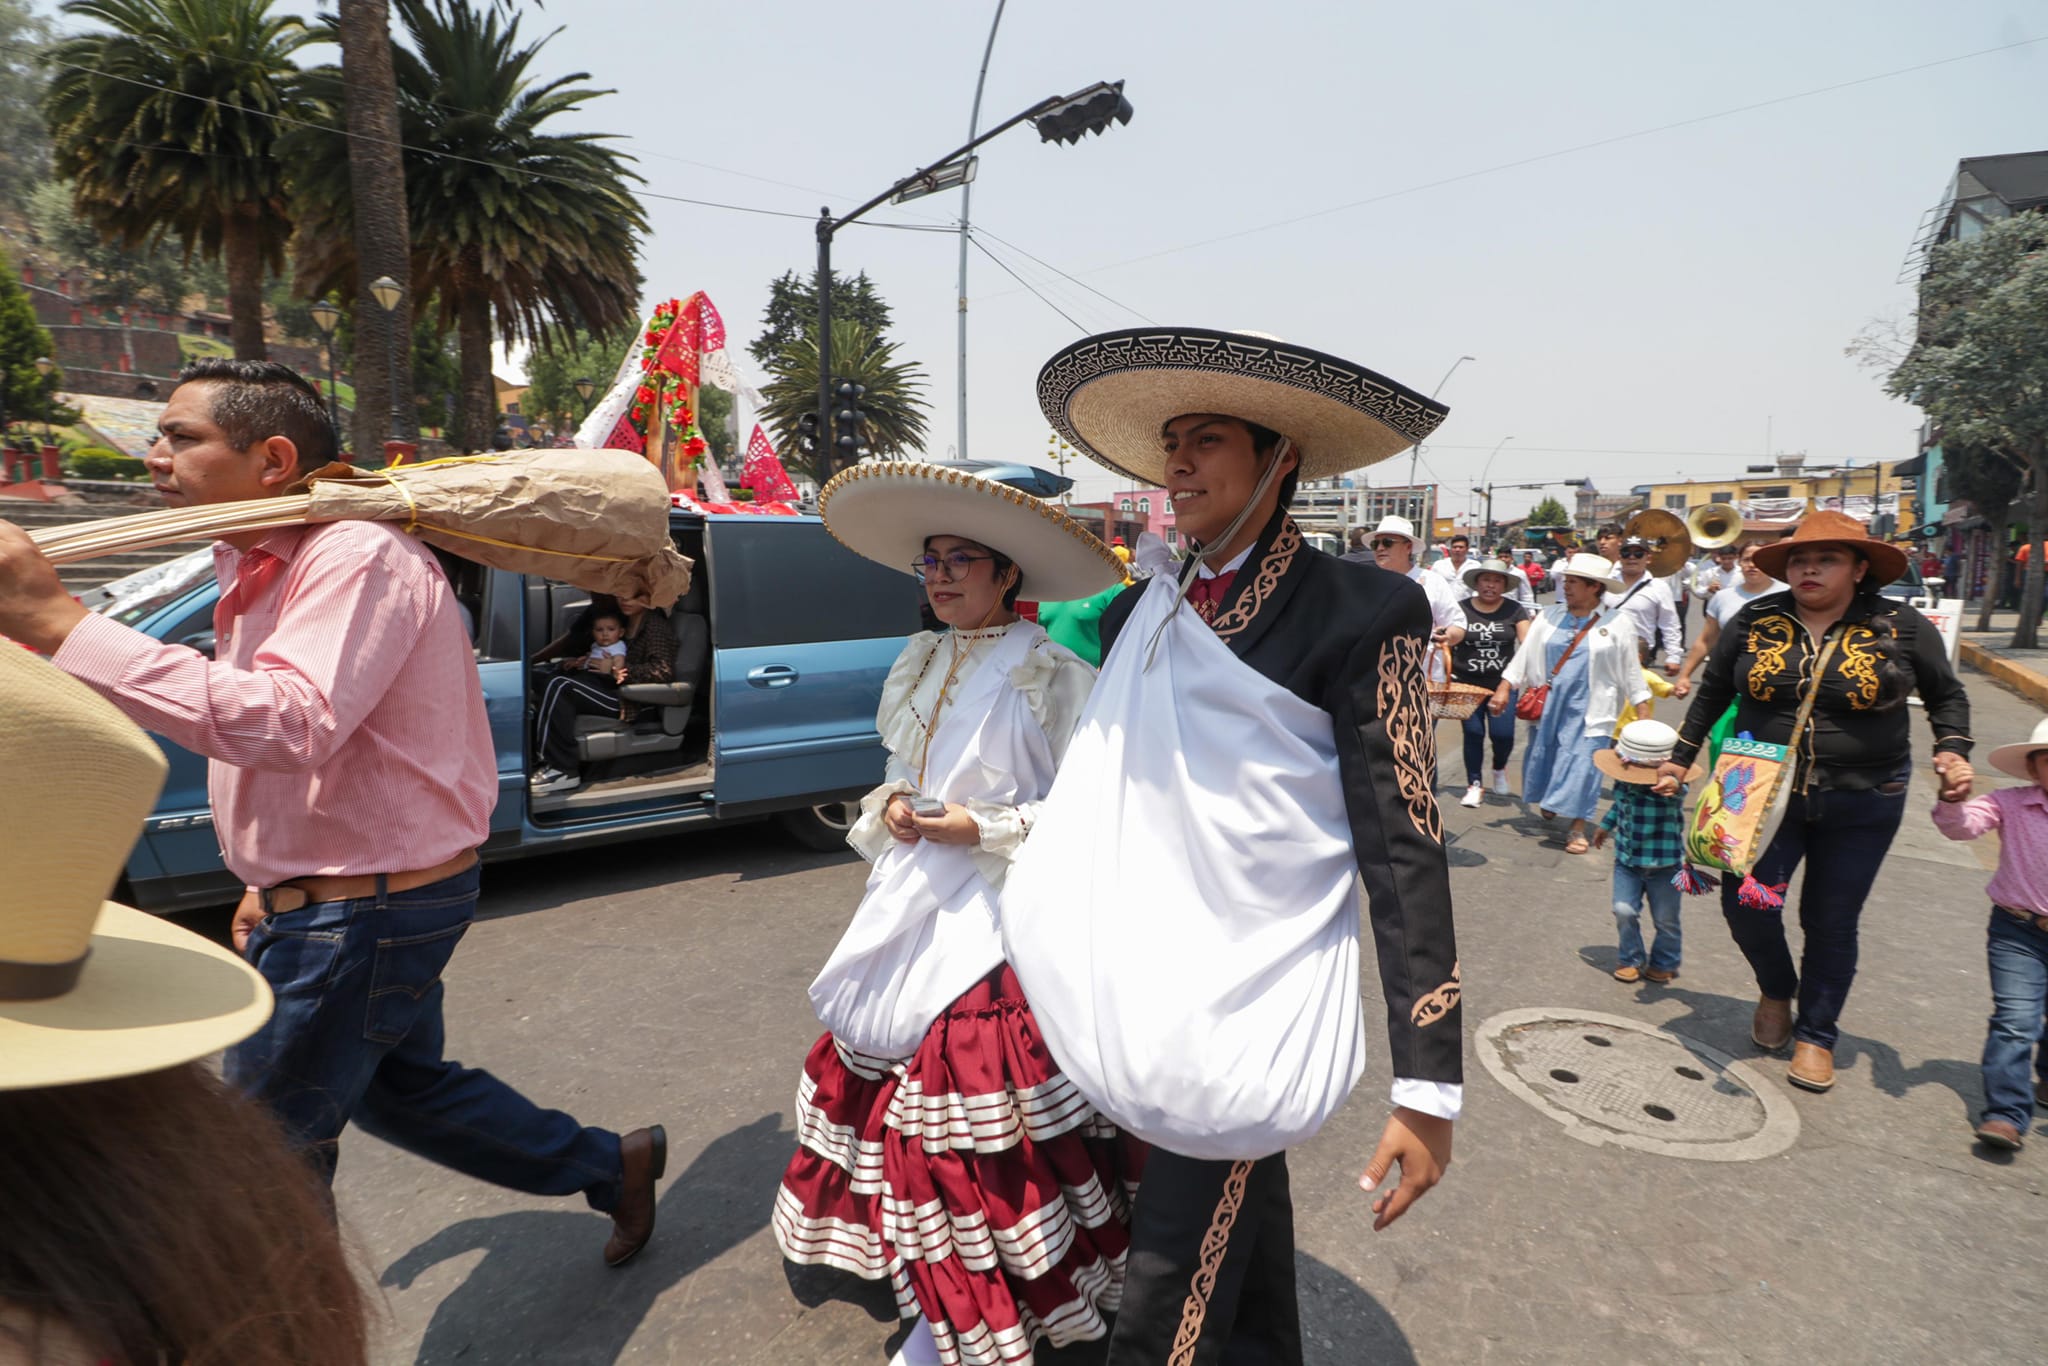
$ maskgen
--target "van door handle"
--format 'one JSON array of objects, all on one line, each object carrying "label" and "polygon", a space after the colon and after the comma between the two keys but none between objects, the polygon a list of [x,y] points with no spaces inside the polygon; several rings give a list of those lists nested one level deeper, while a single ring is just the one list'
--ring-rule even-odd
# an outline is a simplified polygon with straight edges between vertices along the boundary
[{"label": "van door handle", "polygon": [[753,686],[770,689],[785,687],[799,679],[798,670],[786,665],[776,664],[762,666],[749,670],[746,676],[748,682]]}]

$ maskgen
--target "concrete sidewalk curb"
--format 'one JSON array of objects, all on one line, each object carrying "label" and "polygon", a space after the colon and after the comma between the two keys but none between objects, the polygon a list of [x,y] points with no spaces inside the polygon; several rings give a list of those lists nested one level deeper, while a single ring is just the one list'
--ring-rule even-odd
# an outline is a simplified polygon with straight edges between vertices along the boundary
[{"label": "concrete sidewalk curb", "polygon": [[2048,677],[2032,668],[2001,656],[1993,650],[1967,638],[1959,641],[1959,657],[1961,662],[1992,678],[2038,706],[2048,708]]}]

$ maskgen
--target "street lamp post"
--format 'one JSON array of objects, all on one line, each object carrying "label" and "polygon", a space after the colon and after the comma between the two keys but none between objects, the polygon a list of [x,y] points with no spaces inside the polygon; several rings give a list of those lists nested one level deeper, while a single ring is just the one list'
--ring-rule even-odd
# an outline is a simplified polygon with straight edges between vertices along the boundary
[{"label": "street lamp post", "polygon": [[[1452,363],[1429,396],[1433,400],[1443,388],[1457,368],[1466,361],[1475,361],[1476,357],[1469,355],[1461,355]],[[1411,450],[1411,458],[1408,485],[1412,491],[1415,485],[1417,465],[1422,447],[1422,443],[1417,443]]]},{"label": "street lamp post", "polygon": [[339,434],[339,425],[336,371],[334,352],[334,333],[341,316],[341,310],[330,299],[322,298],[314,303],[309,310],[316,325],[322,333],[326,350],[328,374],[328,403],[331,423]]},{"label": "street lamp post", "polygon": [[[43,396],[45,415],[45,433],[44,442],[45,446],[52,444],[53,440],[50,423],[50,412],[51,402],[50,395],[46,392]],[[40,377],[46,380],[54,368],[54,362],[47,356],[40,356],[33,362]]]},{"label": "street lamp post", "polygon": [[[391,440],[404,440],[404,426],[399,406],[398,339],[396,333],[395,318],[392,318],[388,346],[391,422]],[[379,277],[370,284],[371,293],[381,308],[391,315],[403,297],[403,288],[389,275]]]},{"label": "street lamp post", "polygon": [[585,376],[572,380],[572,387],[583,402],[582,418],[587,419],[591,412],[592,398],[595,387],[595,382],[592,378]]},{"label": "street lamp post", "polygon": [[1122,94],[1123,82],[1100,82],[1068,96],[1050,97],[1008,119],[899,181],[842,217],[834,218],[829,207],[822,207],[814,228],[817,242],[818,357],[817,440],[821,446],[820,470],[829,478],[844,455],[846,464],[853,464],[860,439],[851,431],[834,434],[834,387],[831,348],[832,289],[831,248],[834,233],[904,191],[955,179],[965,169],[954,165],[979,146],[1028,120],[1037,127],[1043,141],[1077,142],[1084,134],[1104,132],[1112,122],[1128,123],[1134,111]]},{"label": "street lamp post", "polygon": [[[962,199],[958,273],[957,402],[958,406],[957,437],[958,459],[968,460],[968,391],[967,368],[968,326],[968,276],[972,177],[962,183]],[[998,0],[978,76],[970,117],[969,139],[975,138],[987,72],[1006,0]]]}]

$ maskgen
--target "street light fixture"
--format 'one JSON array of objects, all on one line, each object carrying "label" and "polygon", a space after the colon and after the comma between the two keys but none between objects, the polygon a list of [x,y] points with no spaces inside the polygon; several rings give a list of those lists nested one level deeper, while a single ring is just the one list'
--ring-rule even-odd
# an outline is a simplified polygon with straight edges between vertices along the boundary
[{"label": "street light fixture", "polygon": [[583,401],[583,417],[587,419],[591,410],[591,402],[595,387],[595,382],[592,378],[585,376],[572,380],[572,387]]},{"label": "street light fixture", "polygon": [[310,306],[309,312],[323,335],[327,358],[329,389],[328,394],[330,419],[339,440],[338,402],[334,351],[334,333],[341,316],[341,309],[330,300],[323,297]]},{"label": "street light fixture", "polygon": [[[950,178],[954,166],[980,145],[1027,121],[1036,126],[1043,141],[1076,142],[1089,133],[1102,133],[1113,123],[1127,124],[1135,111],[1122,93],[1123,82],[1098,82],[1071,95],[1048,97],[905,177],[850,212],[835,219],[829,207],[822,207],[814,229],[817,242],[818,358],[817,427],[820,442],[832,431],[834,381],[831,352],[832,287],[831,246],[835,232],[906,190],[933,184],[943,170]],[[837,469],[834,450],[826,450],[821,459],[821,473],[827,477]],[[967,453],[963,438],[958,454],[964,459]]]},{"label": "street light fixture", "polygon": [[[403,441],[404,427],[398,404],[399,396],[398,343],[394,320],[387,339],[391,414],[391,439]],[[370,286],[372,296],[389,318],[403,297],[403,287],[386,274],[375,279]]]},{"label": "street light fixture", "polygon": [[[1469,355],[1461,355],[1452,363],[1429,396],[1432,401],[1442,389],[1461,364],[1468,361],[1476,361],[1476,357]],[[1416,470],[1423,445],[1418,442],[1411,450],[1411,459],[1408,480],[1408,485],[1411,490],[1415,487]]]}]

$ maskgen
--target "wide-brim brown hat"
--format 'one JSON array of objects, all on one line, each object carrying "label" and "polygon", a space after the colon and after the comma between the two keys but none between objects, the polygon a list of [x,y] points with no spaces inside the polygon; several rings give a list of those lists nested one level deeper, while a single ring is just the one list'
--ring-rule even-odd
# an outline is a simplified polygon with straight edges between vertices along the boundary
[{"label": "wide-brim brown hat", "polygon": [[1833,510],[1822,510],[1809,514],[1789,536],[1756,549],[1751,556],[1755,565],[1775,579],[1788,582],[1786,571],[1790,556],[1797,550],[1825,547],[1843,548],[1859,555],[1870,565],[1862,583],[1875,589],[1904,576],[1909,558],[1901,548],[1870,536],[1864,523],[1849,514]]},{"label": "wide-brim brown hat", "polygon": [[1163,485],[1166,460],[1160,434],[1165,423],[1187,414],[1214,413],[1257,423],[1288,437],[1300,459],[1299,479],[1307,481],[1331,477],[1387,459],[1426,438],[1446,418],[1448,408],[1374,371],[1324,352],[1261,335],[1191,327],[1133,329],[1099,334],[1070,345],[1045,362],[1038,377],[1039,403],[1051,426],[1089,457],[1147,487]]},{"label": "wide-brim brown hat", "polygon": [[819,497],[819,512],[831,534],[856,554],[906,573],[923,553],[927,538],[946,534],[977,542],[1015,562],[1020,572],[1019,596],[1033,601],[1066,601],[1090,597],[1124,581],[1127,569],[1111,548],[1060,507],[1001,482],[965,471],[917,462],[871,460],[842,471],[824,486]]},{"label": "wide-brim brown hat", "polygon": [[6,641],[0,643],[0,772],[7,774],[0,795],[0,993],[0,1091],[91,1082],[155,1071],[204,1057],[253,1034],[270,1017],[274,999],[262,976],[232,952],[154,916],[104,900],[161,788],[167,765],[159,747],[109,703],[57,668]]}]

